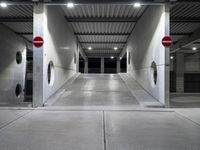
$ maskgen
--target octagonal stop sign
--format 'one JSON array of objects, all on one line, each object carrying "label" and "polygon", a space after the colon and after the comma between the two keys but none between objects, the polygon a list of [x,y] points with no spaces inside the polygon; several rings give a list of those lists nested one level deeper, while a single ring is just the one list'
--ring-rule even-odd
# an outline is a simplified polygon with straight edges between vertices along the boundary
[{"label": "octagonal stop sign", "polygon": [[172,44],[172,38],[168,36],[166,36],[162,39],[162,43],[164,47],[170,47]]},{"label": "octagonal stop sign", "polygon": [[38,36],[34,38],[33,41],[34,46],[38,48],[42,46],[43,46],[44,42],[43,38],[39,36]]}]

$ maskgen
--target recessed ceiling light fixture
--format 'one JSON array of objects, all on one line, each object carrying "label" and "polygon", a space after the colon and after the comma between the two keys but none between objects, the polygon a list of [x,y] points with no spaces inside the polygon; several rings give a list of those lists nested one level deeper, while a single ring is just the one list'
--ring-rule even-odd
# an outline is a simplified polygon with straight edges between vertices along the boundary
[{"label": "recessed ceiling light fixture", "polygon": [[92,47],[88,47],[88,50],[92,50]]},{"label": "recessed ceiling light fixture", "polygon": [[119,47],[114,47],[115,52],[118,48]]},{"label": "recessed ceiling light fixture", "polygon": [[141,7],[141,3],[137,2],[135,4],[134,2],[134,7],[137,8]]},{"label": "recessed ceiling light fixture", "polygon": [[109,57],[112,59],[114,59],[114,56]]},{"label": "recessed ceiling light fixture", "polygon": [[2,8],[5,8],[9,5],[5,2],[1,2],[0,5]]},{"label": "recessed ceiling light fixture", "polygon": [[197,47],[192,47],[192,50],[195,51],[197,50]]},{"label": "recessed ceiling light fixture", "polygon": [[69,8],[73,8],[74,7],[74,3],[70,2],[68,3],[67,4],[68,9]]},{"label": "recessed ceiling light fixture", "polygon": [[174,56],[170,56],[170,59],[173,60],[174,58]]},{"label": "recessed ceiling light fixture", "polygon": [[121,61],[122,57],[120,57],[120,59]]}]

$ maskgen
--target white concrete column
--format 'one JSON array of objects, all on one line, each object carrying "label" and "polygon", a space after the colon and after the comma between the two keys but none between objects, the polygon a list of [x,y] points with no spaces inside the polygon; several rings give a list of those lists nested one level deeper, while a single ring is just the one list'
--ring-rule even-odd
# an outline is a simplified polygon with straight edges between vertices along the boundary
[{"label": "white concrete column", "polygon": [[121,72],[120,59],[117,59],[117,73],[120,73]]},{"label": "white concrete column", "polygon": [[102,57],[101,60],[101,72],[103,75],[104,71],[104,57]]},{"label": "white concrete column", "polygon": [[[165,107],[170,107],[170,50],[169,48],[165,48],[165,60],[164,75],[164,101]],[[168,35],[170,35],[170,6],[169,4],[165,4],[164,8],[165,10],[165,36]]]},{"label": "white concrete column", "polygon": [[[79,73],[79,57],[80,49],[79,44],[77,44],[77,48],[76,57],[76,72]],[[78,41],[77,40],[77,42],[78,42]]]},{"label": "white concrete column", "polygon": [[84,73],[88,73],[88,58],[86,58],[84,62],[85,63],[84,66]]},{"label": "white concrete column", "polygon": [[[43,77],[45,73],[43,72],[47,70],[44,67],[44,61],[45,57],[44,46],[37,48],[34,45],[33,47],[33,107],[38,107],[43,105],[44,95],[44,79]],[[44,37],[44,33],[45,15],[45,8],[43,4],[37,4],[39,5],[34,5],[33,24],[33,37],[39,36]]]},{"label": "white concrete column", "polygon": [[184,65],[185,67],[184,62],[184,53],[178,52],[180,53],[176,53],[176,92],[180,92],[180,93],[184,92]]}]

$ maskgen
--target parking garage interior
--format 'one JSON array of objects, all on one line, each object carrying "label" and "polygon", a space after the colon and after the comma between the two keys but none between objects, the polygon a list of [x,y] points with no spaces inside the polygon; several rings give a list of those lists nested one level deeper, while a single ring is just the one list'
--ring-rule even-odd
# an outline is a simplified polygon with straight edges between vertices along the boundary
[{"label": "parking garage interior", "polygon": [[[122,0],[76,0],[72,1],[64,0],[19,0],[0,1],[0,113],[0,149],[5,150],[9,149],[16,150],[42,150],[69,149],[84,150],[88,149],[101,150],[147,150],[151,149],[168,150],[179,150],[200,149],[199,139],[200,135],[200,25],[200,2],[196,0]],[[162,45],[162,39],[167,36],[172,38],[172,42],[170,47]],[[42,39],[42,43],[35,40],[37,36]]]}]

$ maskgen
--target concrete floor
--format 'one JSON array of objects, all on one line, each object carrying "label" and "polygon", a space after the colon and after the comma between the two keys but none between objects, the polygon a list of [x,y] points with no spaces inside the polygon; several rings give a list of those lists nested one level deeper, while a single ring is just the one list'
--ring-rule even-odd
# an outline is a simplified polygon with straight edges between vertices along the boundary
[{"label": "concrete floor", "polygon": [[102,107],[119,107],[117,106],[124,107],[129,107],[137,105],[138,106],[139,104],[135,97],[132,94],[124,82],[119,75],[115,74],[116,75],[109,75],[111,74],[106,75],[89,74],[87,75],[79,75],[71,85],[64,86],[63,88],[65,91],[60,95],[58,99],[53,105],[54,106],[61,106],[80,107],[84,107],[88,106],[91,108]]},{"label": "concrete floor", "polygon": [[[155,108],[141,107],[141,104],[147,103],[156,104],[158,103],[144,92],[135,81],[134,86],[126,84],[131,80],[123,81],[119,75],[81,75],[71,84],[66,85],[58,92],[57,101],[51,107],[35,108],[36,109],[26,108],[0,108],[0,150],[87,150],[200,150],[200,108],[176,109]],[[87,107],[87,109],[82,109],[83,107]]]},{"label": "concrete floor", "polygon": [[200,94],[198,93],[172,93],[171,96],[171,107],[176,108],[200,108]]},{"label": "concrete floor", "polygon": [[[200,118],[199,111],[195,110],[196,114],[191,117],[186,115],[189,113],[179,110],[179,112],[173,111],[141,111],[76,111],[46,110],[36,109],[34,110],[0,110],[0,114],[7,114],[1,116],[0,123],[0,149],[3,150],[79,150],[86,150],[90,149],[95,150],[149,150],[200,150],[200,145],[199,141],[200,137]],[[196,116],[195,120],[192,119]]]}]

